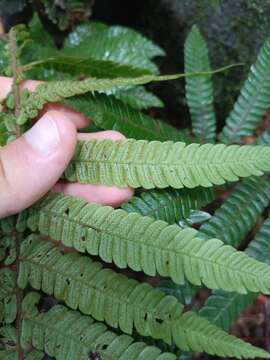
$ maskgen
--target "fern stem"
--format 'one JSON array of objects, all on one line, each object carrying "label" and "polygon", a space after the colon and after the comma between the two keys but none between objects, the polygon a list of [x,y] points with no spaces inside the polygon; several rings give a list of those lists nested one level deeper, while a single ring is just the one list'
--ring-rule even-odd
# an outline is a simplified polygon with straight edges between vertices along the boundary
[{"label": "fern stem", "polygon": [[[19,62],[17,57],[18,53],[17,44],[16,33],[13,27],[10,31],[8,36],[9,40],[9,48],[11,64],[12,71],[13,77],[12,89],[12,93],[14,97],[15,107],[14,112],[16,117],[18,117],[20,113],[21,98],[20,97],[20,89],[19,85],[21,76],[20,75]],[[16,296],[17,310],[16,325],[16,329],[18,360],[24,360],[24,352],[20,342],[22,326],[22,303],[23,295],[22,290],[17,287]],[[20,252],[21,234],[17,233],[15,235],[16,261],[15,265],[17,277],[18,278],[20,263]],[[21,135],[21,130],[20,125],[16,124],[15,136],[18,137]]]},{"label": "fern stem", "polygon": [[[24,358],[24,353],[23,349],[21,345],[22,322],[22,306],[23,294],[22,290],[18,287],[17,286],[16,293],[17,312],[16,323],[16,330],[17,330],[16,334],[17,342],[16,340],[17,346],[18,360],[23,360]],[[22,238],[21,234],[17,233],[16,233],[15,237],[16,255],[16,264],[15,262],[17,280],[18,280],[20,263],[20,245]]]},{"label": "fern stem", "polygon": [[[19,85],[20,79],[20,75],[19,62],[17,56],[17,45],[16,34],[14,28],[12,28],[9,33],[9,48],[11,64],[12,72],[13,76],[12,91],[14,97],[15,107],[15,116],[18,117],[20,113],[20,107],[21,103],[20,94],[20,89]],[[21,131],[20,127],[17,123],[15,133],[16,137],[20,137]]]}]

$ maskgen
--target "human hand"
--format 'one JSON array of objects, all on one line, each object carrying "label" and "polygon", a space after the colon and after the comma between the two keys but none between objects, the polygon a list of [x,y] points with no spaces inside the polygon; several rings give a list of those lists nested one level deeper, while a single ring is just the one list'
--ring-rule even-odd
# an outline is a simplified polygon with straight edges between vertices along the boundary
[{"label": "human hand", "polygon": [[[60,104],[46,105],[40,119],[35,123],[31,129],[13,142],[0,149],[0,218],[16,213],[30,206],[50,190],[57,191],[98,203],[116,207],[130,198],[134,192],[129,188],[105,187],[107,186],[63,182],[58,180],[71,159],[78,139],[88,140],[93,139],[103,139],[108,138],[114,140],[125,138],[122,134],[115,131],[106,131],[95,133],[77,133],[77,129],[87,126],[90,121],[80,114]],[[0,77],[0,100],[4,99],[11,90],[12,84],[12,78]],[[40,82],[34,81],[25,81],[21,86],[33,92]]]}]

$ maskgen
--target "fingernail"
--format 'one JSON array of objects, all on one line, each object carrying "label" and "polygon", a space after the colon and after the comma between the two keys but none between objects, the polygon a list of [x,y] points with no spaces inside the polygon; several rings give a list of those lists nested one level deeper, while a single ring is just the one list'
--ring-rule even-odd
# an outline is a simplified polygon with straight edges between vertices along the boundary
[{"label": "fingernail", "polygon": [[42,156],[48,156],[55,152],[58,147],[59,147],[60,143],[60,137],[57,125],[52,116],[48,114],[46,114],[29,130],[24,134],[24,136],[29,145]]}]

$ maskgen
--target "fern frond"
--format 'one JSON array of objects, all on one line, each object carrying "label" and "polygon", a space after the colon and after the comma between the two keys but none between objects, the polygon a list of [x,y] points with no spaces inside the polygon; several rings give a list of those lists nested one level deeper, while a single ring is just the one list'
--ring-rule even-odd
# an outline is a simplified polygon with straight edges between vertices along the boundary
[{"label": "fern frond", "polygon": [[111,130],[111,129],[119,131],[127,137],[136,139],[155,140],[165,141],[168,140],[182,141],[190,144],[193,140],[184,131],[180,131],[166,123],[160,120],[154,119],[134,109],[118,100],[113,96],[107,96],[103,94],[87,94],[66,99],[63,103],[68,106],[73,108],[91,119],[96,126],[106,130]]},{"label": "fern frond", "polygon": [[[170,353],[161,353],[161,350],[152,346],[148,346],[142,342],[135,342],[130,336],[124,335],[118,335],[108,330],[104,324],[94,322],[92,318],[83,316],[78,312],[69,310],[62,305],[55,306],[46,313],[41,313],[34,317],[27,318],[23,320],[22,335],[22,343],[24,347],[31,345],[40,350],[44,350],[48,355],[56,358],[56,360],[88,360],[91,354],[98,352],[103,360],[130,360],[134,359],[147,360],[151,359],[162,360],[175,360],[176,356]],[[264,353],[261,349],[261,353]]]},{"label": "fern frond", "polygon": [[255,64],[251,67],[249,75],[233,108],[228,118],[220,136],[220,141],[228,144],[233,143],[239,143],[243,137],[252,135],[255,129],[265,113],[270,106],[270,39],[268,39],[263,46],[258,56]]},{"label": "fern frond", "polygon": [[270,249],[270,244],[269,240],[270,236],[270,217],[268,217],[268,218],[264,223],[260,230],[257,234],[254,240],[252,240],[246,250],[246,253],[250,256],[251,256],[260,261],[265,263],[270,264],[270,259],[269,255]]},{"label": "fern frond", "polygon": [[129,89],[117,91],[114,94],[116,98],[120,100],[124,103],[130,106],[135,109],[140,110],[145,110],[154,107],[164,107],[164,103],[154,94],[149,91],[146,90],[145,87],[141,86],[136,86],[136,87]]},{"label": "fern frond", "polygon": [[[17,335],[15,327],[10,325],[6,325],[1,327],[0,328],[0,359],[3,360],[18,360],[17,347],[16,348],[17,342]],[[1,319],[1,311],[0,313],[0,321]]]},{"label": "fern frond", "polygon": [[137,68],[130,65],[120,64],[111,61],[105,60],[98,60],[94,58],[90,57],[78,57],[74,52],[69,55],[63,55],[62,52],[56,52],[53,56],[45,58],[41,60],[32,62],[27,64],[22,67],[23,70],[26,71],[32,70],[38,67],[44,68],[58,72],[65,73],[69,76],[81,75],[94,77],[101,78],[111,79],[120,77],[127,78],[137,77],[151,74],[151,72],[145,69]]},{"label": "fern frond", "polygon": [[30,94],[30,96],[21,102],[21,110],[17,122],[20,125],[24,124],[28,119],[35,118],[38,114],[38,110],[42,109],[45,104],[49,102],[60,102],[67,98],[74,96],[96,91],[101,92],[107,91],[113,89],[122,89],[128,86],[144,85],[145,84],[156,81],[162,81],[173,80],[189,76],[194,76],[207,75],[223,71],[234,66],[234,64],[216,70],[211,72],[165,75],[147,75],[136,77],[122,77],[111,79],[102,79],[90,78],[80,81],[67,80],[44,83],[38,86],[35,92]]},{"label": "fern frond", "polygon": [[236,186],[232,193],[207,223],[203,224],[200,228],[200,237],[205,238],[211,238],[215,237],[221,240],[226,244],[238,247],[246,236],[256,223],[259,216],[268,205],[270,200],[270,182],[269,178],[265,178],[251,177]]},{"label": "fern frond", "polygon": [[[254,293],[250,293],[246,295],[242,295],[237,293],[229,293],[219,290],[214,292],[207,300],[204,306],[200,311],[200,315],[204,317],[214,324],[227,331],[240,314],[251,305],[252,305],[259,294]],[[255,239],[251,241],[245,252],[250,256],[258,260],[267,264],[270,264],[270,244],[269,240],[270,236],[270,217],[264,223],[258,234],[256,235]]]},{"label": "fern frond", "polygon": [[191,211],[196,209],[200,209],[204,206],[213,201],[215,197],[215,193],[212,188],[201,188],[200,187],[193,189],[183,189],[177,190],[173,189],[153,190],[147,192],[143,192],[140,196],[135,196],[128,202],[122,205],[122,209],[128,212],[135,212],[145,216],[150,216],[157,220],[163,220],[171,224],[172,224],[181,219],[186,218],[190,215]]},{"label": "fern frond", "polygon": [[[183,313],[183,305],[177,302],[176,298],[164,294],[155,290],[148,284],[129,279],[108,269],[103,269],[101,264],[93,261],[76,253],[71,253],[63,255],[59,249],[48,242],[43,241],[37,238],[30,237],[24,244],[22,253],[23,261],[20,268],[19,285],[25,287],[29,281],[31,286],[46,293],[53,295],[58,299],[65,301],[68,306],[73,309],[79,309],[82,313],[93,316],[97,321],[105,321],[113,328],[119,327],[124,332],[132,335],[133,327],[143,336],[150,336],[157,339],[161,339],[170,344],[172,340],[181,348],[185,350],[204,351],[222,356],[234,356],[238,357],[253,356],[259,356],[262,352],[212,326],[206,321],[199,318],[195,313],[189,312]],[[209,337],[214,332],[215,336],[209,347]],[[119,299],[119,290],[122,295]]]},{"label": "fern frond", "polygon": [[0,359],[3,360],[19,360],[18,355],[16,349],[16,330],[13,326],[9,325],[5,325],[7,326],[0,327]]},{"label": "fern frond", "polygon": [[235,181],[242,177],[254,175],[262,175],[264,171],[270,170],[270,147],[254,146],[241,146],[234,145],[226,147],[222,144],[215,145],[209,144],[200,145],[196,144],[185,145],[185,143],[177,142],[139,141],[129,139],[120,141],[103,140],[83,141],[78,142],[74,156],[65,172],[65,176],[68,180],[94,184],[116,185],[121,187],[128,186],[135,188],[142,187],[146,189],[171,187],[176,188],[188,187],[193,188],[198,186],[209,187],[215,184],[222,184],[226,181]]},{"label": "fern frond", "polygon": [[1,327],[0,328],[0,338],[3,339],[7,340],[13,343],[16,343],[17,340],[16,331],[15,327],[11,325],[6,325]]},{"label": "fern frond", "polygon": [[8,268],[2,268],[0,271],[0,322],[6,324],[10,324],[16,319],[17,311],[16,295],[14,290],[16,285],[16,275],[14,271]]},{"label": "fern frond", "polygon": [[121,64],[131,65],[157,73],[159,68],[150,60],[157,56],[164,56],[165,54],[163,50],[151,41],[140,34],[131,29],[119,26],[108,27],[104,24],[93,22],[81,25],[76,28],[73,32],[69,34],[64,44],[64,52],[67,54],[76,54],[81,57],[93,57],[102,60],[109,60]]},{"label": "fern frond", "polygon": [[21,110],[19,118],[17,119],[17,123],[21,125],[25,123],[28,119],[32,119],[38,115],[38,111],[42,109],[45,104],[49,102],[58,102],[73,96],[93,91],[103,91],[111,89],[118,86],[137,85],[146,83],[151,81],[155,77],[152,75],[147,75],[137,78],[126,78],[104,79],[89,78],[82,81],[67,80],[61,81],[55,81],[44,83],[38,86],[35,92],[31,93],[27,98],[21,100]]},{"label": "fern frond", "polygon": [[181,285],[176,284],[169,279],[162,279],[155,287],[155,289],[157,289],[168,295],[169,295],[173,296],[177,298],[179,302],[185,305],[189,305],[193,302],[193,297],[196,293],[198,291],[198,287],[194,286],[187,282],[185,284]]},{"label": "fern frond", "polygon": [[[1,328],[0,329],[0,359],[3,360],[19,360],[20,356],[17,349],[17,345],[16,330],[14,327],[10,326],[5,326]],[[42,352],[34,349],[27,349],[24,355],[23,360],[44,360],[46,355]]]},{"label": "fern frond", "polygon": [[265,145],[269,146],[270,144],[270,132],[269,130],[265,130],[256,140],[255,144],[258,145]]},{"label": "fern frond", "polygon": [[176,225],[169,225],[165,222],[159,221],[133,213],[129,214],[120,209],[116,210],[108,206],[103,206],[96,204],[90,204],[85,201],[60,194],[52,194],[29,210],[28,225],[32,231],[40,231],[42,235],[47,235],[57,241],[61,241],[65,246],[73,247],[80,252],[87,252],[93,255],[98,255],[106,262],[114,262],[120,269],[128,266],[135,271],[143,271],[152,277],[157,273],[165,277],[169,277],[178,284],[183,284],[186,279],[196,285],[204,284],[211,289],[221,288],[228,291],[237,291],[245,294],[247,290],[255,292],[260,291],[269,294],[270,282],[270,267],[255,260],[229,246],[224,246],[220,240],[212,239],[205,242],[197,238],[197,230],[190,228],[181,229]]},{"label": "fern frond", "polygon": [[[38,237],[31,236],[23,243],[21,255],[22,259],[18,281],[19,286],[25,288],[28,282],[34,288],[54,296],[59,300],[65,301],[68,306],[73,309],[79,309],[82,313],[93,316],[97,321],[104,321],[113,328],[119,327],[123,332],[131,334],[134,328],[143,336],[150,336],[156,339],[161,339],[171,345],[171,341],[184,350],[203,351],[222,356],[245,356],[250,349],[250,345],[245,346],[243,342],[223,332],[197,317],[195,313],[189,312],[183,313],[183,305],[172,296],[167,296],[163,293],[154,289],[147,283],[139,283],[122,275],[118,274],[111,270],[102,268],[102,264],[91,260],[76,253],[62,254],[60,249],[49,242],[46,242]],[[208,335],[215,333],[215,337],[210,347]]]},{"label": "fern frond", "polygon": [[13,235],[6,235],[1,237],[0,238],[0,262],[2,261],[4,265],[8,266],[14,263],[16,259],[16,253],[15,236]]},{"label": "fern frond", "polygon": [[143,76],[127,78],[123,77],[111,79],[102,79],[90,78],[80,81],[69,80],[49,82],[39,85],[34,93],[30,94],[28,98],[22,100],[20,116],[18,117],[17,121],[20,125],[26,122],[27,119],[31,119],[37,116],[40,109],[42,109],[45,104],[49,102],[60,102],[67,98],[77,95],[84,94],[88,92],[102,91],[129,86],[141,85],[146,84],[152,81],[155,81],[175,78],[175,76],[165,76],[145,75]]},{"label": "fern frond", "polygon": [[[213,104],[214,100],[213,95],[213,86],[211,76],[186,77],[186,97],[189,108],[191,114],[192,126],[194,134],[203,142],[214,142],[216,135],[216,118]],[[195,24],[191,30],[185,42],[185,73],[211,71],[208,53],[207,45],[198,28]]]},{"label": "fern frond", "polygon": [[199,312],[200,315],[204,317],[213,324],[218,326],[224,330],[228,332],[236,318],[256,300],[257,294],[253,293],[250,293],[246,295],[243,295],[233,292],[232,293],[221,290],[215,290],[208,298],[204,305]]},{"label": "fern frond", "polygon": [[34,350],[32,351],[26,355],[25,360],[44,360],[45,354],[43,352],[36,350]]},{"label": "fern frond", "polygon": [[14,216],[11,216],[7,217],[0,219],[0,232],[2,232],[2,234],[6,234],[11,235],[14,231],[16,228],[16,217]]}]

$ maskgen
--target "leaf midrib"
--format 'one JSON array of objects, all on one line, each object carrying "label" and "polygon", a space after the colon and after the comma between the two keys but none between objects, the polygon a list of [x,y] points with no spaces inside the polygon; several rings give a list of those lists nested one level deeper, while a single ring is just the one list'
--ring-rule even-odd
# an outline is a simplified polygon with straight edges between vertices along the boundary
[{"label": "leaf midrib", "polygon": [[[50,210],[50,211],[40,208],[39,212],[50,216],[50,214],[57,216],[63,220],[67,220],[80,226],[93,229],[95,231],[105,234],[116,236],[126,242],[134,243],[138,245],[138,242],[123,236],[120,234],[114,234],[111,230],[111,232],[100,229],[88,224],[84,224],[79,221],[73,219],[68,217],[63,216],[55,211]],[[186,256],[197,259],[198,261],[210,263],[211,265],[216,264],[217,267],[221,268],[229,269],[233,272],[243,275],[243,269],[239,270],[231,267],[231,266],[221,264],[208,258],[199,257],[199,256],[181,251],[181,253],[177,252],[181,257]],[[170,252],[176,253],[170,248],[159,247],[152,244],[149,246],[149,243],[139,243],[139,246],[143,245],[160,251],[160,250]],[[251,272],[245,271],[244,273],[252,278],[256,279],[258,276]],[[202,241],[199,238],[193,237],[200,241]],[[50,235],[50,232],[47,232],[47,235]],[[173,240],[175,242],[175,236]],[[73,246],[75,249],[77,247]],[[201,280],[202,284],[204,282]],[[60,241],[62,241],[62,237],[61,239]]]}]

